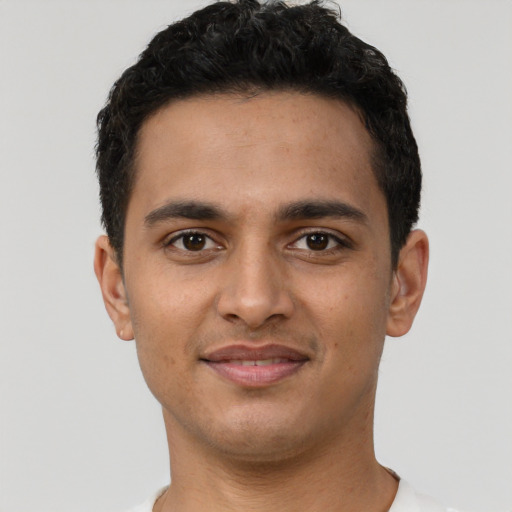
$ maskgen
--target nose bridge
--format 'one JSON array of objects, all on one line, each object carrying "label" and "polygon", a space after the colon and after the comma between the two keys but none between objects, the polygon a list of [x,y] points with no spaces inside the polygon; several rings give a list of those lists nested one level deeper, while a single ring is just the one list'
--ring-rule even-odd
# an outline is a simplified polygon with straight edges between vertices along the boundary
[{"label": "nose bridge", "polygon": [[270,243],[260,237],[254,237],[243,240],[228,258],[224,281],[218,303],[218,311],[225,319],[241,321],[251,328],[261,327],[268,319],[280,316],[284,318],[291,314],[293,307],[293,303],[286,285],[286,279],[284,266],[277,252],[272,248]]}]

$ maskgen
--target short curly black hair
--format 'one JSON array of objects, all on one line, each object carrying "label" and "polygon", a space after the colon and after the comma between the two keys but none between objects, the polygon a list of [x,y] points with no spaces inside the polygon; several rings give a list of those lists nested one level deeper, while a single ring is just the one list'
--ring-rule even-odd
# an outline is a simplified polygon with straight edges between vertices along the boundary
[{"label": "short curly black hair", "polygon": [[216,2],[169,26],[154,37],[135,64],[126,70],[111,89],[106,105],[98,115],[97,169],[102,207],[102,222],[121,266],[122,262],[125,217],[134,179],[134,158],[138,132],[146,118],[171,101],[201,94],[228,93],[254,94],[271,90],[296,91],[344,101],[358,110],[374,142],[373,169],[379,186],[386,198],[390,230],[392,264],[396,265],[399,252],[418,217],[421,189],[421,168],[417,145],[411,129],[407,109],[407,95],[403,83],[393,71],[382,53],[353,35],[340,22],[339,12],[326,7],[320,0],[303,5],[290,6],[280,1],[235,0]]}]

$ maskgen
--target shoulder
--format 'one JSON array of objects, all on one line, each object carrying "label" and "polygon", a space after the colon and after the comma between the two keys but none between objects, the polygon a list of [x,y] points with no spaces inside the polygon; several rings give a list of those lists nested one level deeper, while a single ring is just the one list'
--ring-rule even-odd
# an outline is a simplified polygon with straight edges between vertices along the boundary
[{"label": "shoulder", "polygon": [[442,505],[437,501],[430,497],[415,491],[413,487],[401,478],[395,499],[389,512],[459,512],[452,508],[446,507]]},{"label": "shoulder", "polygon": [[168,486],[167,486],[160,489],[152,495],[143,503],[125,512],[152,512],[155,503],[160,496],[167,490]]}]

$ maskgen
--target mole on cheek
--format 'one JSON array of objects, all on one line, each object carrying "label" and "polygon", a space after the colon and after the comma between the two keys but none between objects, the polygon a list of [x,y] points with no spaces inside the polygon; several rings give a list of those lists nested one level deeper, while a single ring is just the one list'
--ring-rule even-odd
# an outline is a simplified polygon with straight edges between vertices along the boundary
[{"label": "mole on cheek", "polygon": [[168,354],[164,354],[162,357],[163,363],[164,361],[164,366],[174,366],[176,363],[175,358]]}]

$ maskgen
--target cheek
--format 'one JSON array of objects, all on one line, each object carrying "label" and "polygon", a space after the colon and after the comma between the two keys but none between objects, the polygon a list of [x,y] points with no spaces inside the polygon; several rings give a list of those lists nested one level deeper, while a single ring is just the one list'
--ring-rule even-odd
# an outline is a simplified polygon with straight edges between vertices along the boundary
[{"label": "cheek", "polygon": [[129,295],[130,313],[135,336],[138,357],[142,371],[150,389],[156,394],[158,387],[168,386],[177,375],[187,370],[191,362],[190,348],[195,338],[197,327],[208,312],[210,300],[207,293],[194,293],[189,283],[181,283],[177,280],[167,280],[160,278],[143,278],[131,283],[127,282]]},{"label": "cheek", "polygon": [[163,269],[155,275],[143,274],[139,272],[137,280],[133,282],[127,282],[130,310],[135,331],[139,333],[139,337],[150,338],[149,342],[154,342],[168,340],[179,341],[187,330],[192,328],[196,325],[211,301],[206,283],[183,278],[183,276],[175,272],[171,273]]},{"label": "cheek", "polygon": [[381,350],[380,346],[384,340],[388,310],[387,283],[381,278],[376,278],[374,273],[369,274],[363,270],[357,272],[345,273],[324,282],[322,287],[314,288],[314,292],[309,294],[305,307],[316,326],[320,337],[327,346],[346,355],[351,354],[375,353]]}]

